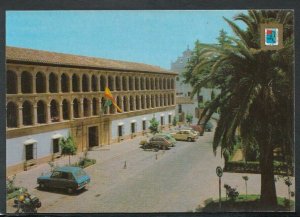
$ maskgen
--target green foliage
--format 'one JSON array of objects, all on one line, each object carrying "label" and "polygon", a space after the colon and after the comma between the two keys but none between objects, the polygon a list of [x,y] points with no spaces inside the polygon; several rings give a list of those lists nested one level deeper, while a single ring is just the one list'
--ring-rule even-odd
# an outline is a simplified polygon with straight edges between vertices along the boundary
[{"label": "green foliage", "polygon": [[173,119],[172,124],[174,126],[176,126],[178,121],[176,117],[174,115]]},{"label": "green foliage", "polygon": [[191,124],[193,120],[193,115],[189,114],[186,114],[186,119],[187,123]]},{"label": "green foliage", "polygon": [[62,155],[68,155],[69,157],[69,165],[70,163],[70,157],[71,155],[75,155],[77,151],[77,147],[72,136],[70,135],[66,138],[61,138],[59,142],[60,147],[61,145]]},{"label": "green foliage", "polygon": [[[209,83],[215,88],[219,89],[220,93],[210,103],[206,104],[199,120],[204,117],[206,123],[219,108],[220,114],[218,125],[215,130],[213,145],[214,154],[219,145],[223,149],[233,146],[237,129],[239,127],[243,145],[248,146],[254,151],[258,150],[260,155],[261,171],[267,175],[261,179],[262,185],[261,191],[264,204],[271,207],[276,204],[276,194],[274,182],[270,185],[270,180],[274,180],[273,174],[268,172],[273,166],[273,147],[282,147],[287,165],[293,165],[293,95],[294,53],[293,12],[288,10],[249,10],[247,14],[242,13],[237,15],[231,20],[224,18],[236,36],[230,37],[222,30],[218,39],[219,45],[202,48],[196,43],[192,58],[184,74],[186,82],[191,84],[193,88],[193,94],[197,93]],[[284,49],[265,51],[260,48],[260,24],[270,22],[275,22],[283,24],[283,39]],[[245,30],[240,28],[235,21],[243,22],[246,26]],[[256,143],[259,148],[255,147]]]},{"label": "green foliage", "polygon": [[154,135],[159,132],[159,123],[154,116],[150,121],[150,125],[149,128],[150,132]]},{"label": "green foliage", "polygon": [[61,146],[62,154],[65,155],[75,155],[77,150],[77,147],[72,136],[70,135],[66,138],[61,138],[59,144]]},{"label": "green foliage", "polygon": [[211,100],[214,100],[215,98],[215,93],[212,89],[211,96]]},{"label": "green foliage", "polygon": [[141,140],[139,144],[139,145],[143,146],[147,144],[147,141],[145,140]]}]

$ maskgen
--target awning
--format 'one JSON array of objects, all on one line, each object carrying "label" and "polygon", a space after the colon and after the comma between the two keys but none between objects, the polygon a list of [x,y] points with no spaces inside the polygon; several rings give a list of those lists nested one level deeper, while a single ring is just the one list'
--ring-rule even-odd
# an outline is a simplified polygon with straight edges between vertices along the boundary
[{"label": "awning", "polygon": [[37,141],[31,138],[29,139],[28,139],[22,144],[27,145],[37,143]]},{"label": "awning", "polygon": [[118,126],[125,125],[123,124],[125,123],[122,122],[118,123]]},{"label": "awning", "polygon": [[136,121],[136,120],[132,120],[131,123],[137,122]]},{"label": "awning", "polygon": [[50,138],[54,139],[58,139],[63,137],[64,136],[58,133],[57,133],[55,134]]}]

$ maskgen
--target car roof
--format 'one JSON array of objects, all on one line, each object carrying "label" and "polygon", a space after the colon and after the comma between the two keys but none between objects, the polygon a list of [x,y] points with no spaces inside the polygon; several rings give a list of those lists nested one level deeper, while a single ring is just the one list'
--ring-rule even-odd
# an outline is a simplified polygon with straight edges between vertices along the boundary
[{"label": "car roof", "polygon": [[64,167],[60,167],[55,169],[55,171],[66,172],[72,172],[73,173],[74,172],[78,172],[76,171],[83,170],[79,167],[65,166]]}]

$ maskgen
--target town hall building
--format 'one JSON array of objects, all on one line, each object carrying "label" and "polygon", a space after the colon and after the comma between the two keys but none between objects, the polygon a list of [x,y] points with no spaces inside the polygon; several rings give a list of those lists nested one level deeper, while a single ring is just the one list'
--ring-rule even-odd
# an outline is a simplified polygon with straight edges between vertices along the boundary
[{"label": "town hall building", "polygon": [[[154,66],[145,64],[81,56],[13,47],[6,47],[6,75],[7,83],[6,106],[7,111],[6,140],[6,155],[7,173],[12,174],[27,169],[32,165],[43,163],[53,160],[60,155],[59,139],[71,134],[75,140],[79,153],[93,148],[104,146],[141,135],[146,132],[149,126],[149,120],[154,117],[159,121],[162,128],[170,126],[175,113],[175,78],[177,73]],[[110,89],[117,104],[123,111],[117,111],[114,106],[106,107],[104,94],[105,86]]]}]

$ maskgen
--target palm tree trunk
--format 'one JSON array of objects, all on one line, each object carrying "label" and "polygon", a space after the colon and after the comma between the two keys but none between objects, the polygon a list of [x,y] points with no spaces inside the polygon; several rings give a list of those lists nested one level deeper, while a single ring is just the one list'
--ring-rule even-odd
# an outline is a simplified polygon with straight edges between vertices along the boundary
[{"label": "palm tree trunk", "polygon": [[69,165],[71,165],[70,160],[70,154],[69,157]]},{"label": "palm tree trunk", "polygon": [[260,160],[261,174],[261,197],[260,197],[262,208],[267,210],[271,210],[275,207],[277,206],[277,201],[275,184],[273,168],[273,149],[271,144],[265,143],[265,145],[262,145],[261,149],[262,151]]}]

